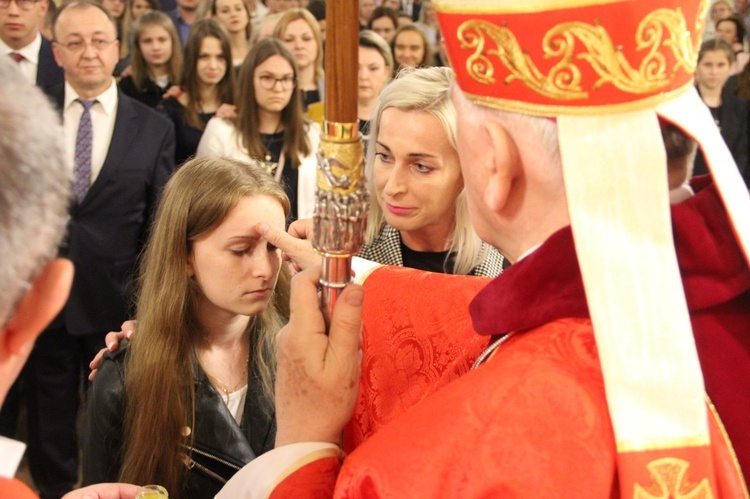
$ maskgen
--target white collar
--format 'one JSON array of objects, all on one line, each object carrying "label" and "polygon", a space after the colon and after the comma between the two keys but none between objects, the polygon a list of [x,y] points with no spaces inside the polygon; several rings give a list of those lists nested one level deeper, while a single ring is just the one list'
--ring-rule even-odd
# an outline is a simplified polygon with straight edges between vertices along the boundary
[{"label": "white collar", "polygon": [[0,477],[9,479],[14,477],[26,448],[26,444],[4,437],[0,436],[0,454],[4,458],[0,460]]},{"label": "white collar", "polygon": [[[118,92],[117,85],[113,77],[110,86],[103,92],[97,96],[95,98],[102,107],[105,113],[110,116],[114,115],[116,113],[118,100]],[[66,80],[65,87],[64,109],[67,109],[80,97],[70,84]]]},{"label": "white collar", "polygon": [[25,59],[30,62],[38,65],[39,59],[39,54],[42,42],[41,35],[38,31],[36,36],[32,42],[18,50],[15,50],[8,46],[4,41],[0,39],[0,55],[6,56],[11,53],[18,53],[24,56]]}]

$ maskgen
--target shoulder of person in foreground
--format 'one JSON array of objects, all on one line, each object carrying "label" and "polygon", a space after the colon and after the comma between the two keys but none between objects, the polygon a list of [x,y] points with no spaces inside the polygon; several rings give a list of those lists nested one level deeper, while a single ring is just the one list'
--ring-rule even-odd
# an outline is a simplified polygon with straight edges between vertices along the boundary
[{"label": "shoulder of person in foreground", "polygon": [[116,480],[120,473],[122,449],[124,442],[122,428],[125,409],[125,396],[124,365],[127,349],[127,340],[125,340],[116,351],[104,353],[96,378],[91,385],[88,395],[87,415],[82,450],[83,484],[91,484]]}]

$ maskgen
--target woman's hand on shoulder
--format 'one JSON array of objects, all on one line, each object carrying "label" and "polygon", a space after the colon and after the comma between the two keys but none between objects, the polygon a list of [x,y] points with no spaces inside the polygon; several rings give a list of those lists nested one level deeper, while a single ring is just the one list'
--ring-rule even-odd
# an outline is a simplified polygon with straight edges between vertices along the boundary
[{"label": "woman's hand on shoulder", "polygon": [[167,99],[171,97],[178,98],[183,94],[183,90],[177,85],[171,85],[165,92],[162,96],[163,99]]},{"label": "woman's hand on shoulder", "polygon": [[92,370],[88,377],[88,379],[92,381],[96,376],[99,367],[100,367],[103,356],[107,351],[114,352],[119,348],[120,342],[126,339],[130,339],[135,329],[136,321],[134,320],[129,320],[122,323],[120,332],[109,332],[105,338],[105,343],[106,347],[101,349],[90,363],[89,366]]},{"label": "woman's hand on shoulder", "polygon": [[228,120],[235,120],[237,117],[237,109],[235,105],[227,104],[225,103],[220,105],[216,112],[214,116],[220,118]]}]

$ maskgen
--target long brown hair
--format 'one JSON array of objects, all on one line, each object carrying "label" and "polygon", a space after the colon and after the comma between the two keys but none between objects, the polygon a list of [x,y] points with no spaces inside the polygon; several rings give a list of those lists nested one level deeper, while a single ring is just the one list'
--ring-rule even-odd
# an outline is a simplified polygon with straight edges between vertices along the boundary
[{"label": "long brown hair", "polygon": [[[281,56],[291,65],[296,82],[298,75],[298,69],[294,58],[280,40],[268,38],[260,41],[251,49],[241,67],[237,98],[237,112],[238,116],[236,124],[241,143],[252,158],[261,159],[268,153],[266,146],[262,142],[259,130],[259,119],[258,106],[255,94],[255,71],[257,67],[272,56],[277,55]],[[299,156],[308,156],[312,150],[312,146],[309,141],[306,132],[308,125],[303,116],[301,96],[299,89],[295,86],[292,92],[290,101],[281,113],[281,120],[285,128],[282,150],[285,156],[290,160],[293,167],[299,167]]]},{"label": "long brown hair", "polygon": [[[197,305],[202,293],[196,282],[188,274],[188,260],[193,241],[218,227],[240,199],[247,196],[267,196],[278,201],[288,216],[290,203],[281,186],[263,170],[243,162],[222,158],[198,158],[185,163],[168,182],[158,209],[150,238],[141,262],[137,303],[138,334],[133,337],[125,362],[125,402],[123,463],[119,479],[131,483],[159,483],[171,491],[183,491],[185,445],[189,445],[192,438],[182,434],[183,427],[194,428],[195,398],[193,370],[194,344],[201,337],[202,329],[197,313]],[[275,368],[275,336],[289,317],[289,271],[283,264],[274,293],[266,310],[251,319],[249,326],[253,368],[260,376],[267,405],[273,403],[272,387]]]},{"label": "long brown hair", "polygon": [[168,65],[169,84],[179,84],[179,79],[182,72],[182,51],[181,42],[174,25],[171,19],[164,13],[157,11],[152,11],[143,14],[134,24],[133,31],[131,76],[134,84],[140,91],[149,76],[147,64],[140,47],[140,38],[145,29],[154,26],[159,26],[166,30],[171,40],[172,46],[172,50]]},{"label": "long brown hair", "polygon": [[226,30],[214,19],[204,19],[195,22],[191,27],[185,47],[185,58],[183,67],[182,86],[188,96],[188,101],[184,113],[186,123],[196,129],[203,130],[205,126],[200,119],[199,114],[201,109],[200,94],[200,82],[197,70],[197,65],[202,43],[205,38],[213,37],[219,40],[223,56],[226,62],[226,71],[224,76],[217,85],[219,102],[229,104],[233,103],[234,91],[234,72],[232,68],[231,48]]}]

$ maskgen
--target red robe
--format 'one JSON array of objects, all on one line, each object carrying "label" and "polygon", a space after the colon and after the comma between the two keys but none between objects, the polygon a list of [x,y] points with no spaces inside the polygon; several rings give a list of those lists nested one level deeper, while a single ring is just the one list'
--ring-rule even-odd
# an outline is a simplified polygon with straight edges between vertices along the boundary
[{"label": "red robe", "polygon": [[[340,464],[335,458],[322,459],[302,467],[277,486],[271,497],[597,497],[619,497],[615,462],[616,454],[599,363],[569,227],[553,234],[543,246],[486,286],[471,303],[471,314],[476,331],[485,336],[470,337],[462,322],[463,294],[448,294],[458,321],[454,339],[439,336],[450,333],[450,322],[434,307],[447,305],[429,291],[437,284],[409,294],[421,303],[415,306],[392,298],[393,289],[403,289],[403,276],[397,284],[387,274],[412,273],[408,270],[375,272],[367,282],[366,312],[388,316],[392,329],[366,329],[360,400],[346,433],[348,450],[368,438]],[[686,203],[672,207],[679,259],[707,388],[738,451],[741,466],[749,471],[750,385],[750,273],[736,245],[714,186],[707,187]],[[736,481],[736,467],[716,425],[711,426],[719,488],[722,497],[742,496],[742,484]],[[510,332],[517,331],[484,366],[461,376],[491,336]],[[687,472],[686,481],[694,483],[700,479]],[[391,296],[384,311],[381,299]],[[421,300],[430,302],[426,312]]]}]

